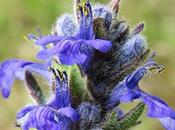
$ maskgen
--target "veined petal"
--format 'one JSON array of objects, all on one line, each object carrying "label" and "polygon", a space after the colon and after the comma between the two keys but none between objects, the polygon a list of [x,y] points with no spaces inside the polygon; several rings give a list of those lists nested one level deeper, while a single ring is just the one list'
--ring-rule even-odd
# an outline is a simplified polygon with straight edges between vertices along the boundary
[{"label": "veined petal", "polygon": [[68,130],[70,126],[70,118],[72,121],[76,121],[79,119],[79,115],[78,114],[74,109],[70,107],[62,108],[58,110],[54,110],[53,108],[47,106],[37,105],[39,106],[30,107],[26,107],[22,109],[19,113],[17,117],[17,123],[23,130],[27,130],[31,128],[35,128],[39,130],[51,130],[49,129],[56,130]]},{"label": "veined petal", "polygon": [[0,85],[0,89],[4,98],[8,98],[10,94],[11,88],[13,84],[15,79],[17,78],[21,80],[24,80],[24,76],[25,70],[30,70],[31,72],[35,72],[42,76],[43,76],[51,82],[51,76],[49,76],[49,72],[47,70],[47,66],[46,66],[43,64],[31,62],[17,59],[10,59],[5,61],[0,64],[0,81],[1,81]]},{"label": "veined petal", "polygon": [[[42,129],[48,130],[48,129],[51,123],[53,125],[57,125],[55,119],[54,121],[55,113],[51,108],[50,108],[46,106],[36,106],[36,107],[27,113],[21,118],[18,118],[17,120],[17,124],[21,126],[20,127],[24,130],[27,130],[31,128]],[[26,109],[25,108],[23,109],[22,110],[22,111]]]}]

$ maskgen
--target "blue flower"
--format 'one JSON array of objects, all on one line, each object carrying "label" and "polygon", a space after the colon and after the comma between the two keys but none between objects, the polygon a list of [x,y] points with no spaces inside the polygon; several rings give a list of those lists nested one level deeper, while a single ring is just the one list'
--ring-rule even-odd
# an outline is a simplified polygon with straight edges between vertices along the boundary
[{"label": "blue flower", "polygon": [[46,104],[48,105],[43,105],[29,106],[25,107],[18,112],[17,117],[17,125],[21,127],[24,130],[28,130],[31,128],[35,128],[39,130],[69,130],[70,128],[71,123],[76,121],[79,120],[79,116],[76,110],[75,110],[71,107],[70,106],[70,92],[69,92],[67,75],[64,71],[63,73],[57,70],[56,71],[52,69],[53,72],[55,76],[55,96],[51,103]]},{"label": "blue flower", "polygon": [[[83,5],[81,7],[79,4],[78,8],[80,16],[79,21],[79,32],[74,36],[62,36],[54,35],[44,36],[40,38],[32,37],[29,34],[29,39],[35,39],[35,44],[43,47],[44,45],[46,48],[42,50],[37,54],[37,58],[44,60],[45,60],[53,56],[57,56],[61,64],[69,65],[76,64],[77,64],[83,67],[81,68],[87,69],[87,67],[90,62],[91,58],[93,54],[93,50],[95,49],[103,53],[105,53],[111,48],[112,44],[110,41],[98,39],[94,39],[93,26],[93,19],[91,6],[88,1]],[[52,43],[53,47],[49,48],[46,47],[48,44]]]},{"label": "blue flower", "polygon": [[144,92],[140,89],[138,84],[139,82],[143,77],[143,76],[151,70],[154,69],[158,69],[158,71],[162,71],[163,67],[159,65],[155,62],[154,61],[150,61],[143,66],[139,68],[132,73],[125,77],[125,79],[121,82],[113,89],[107,102],[107,108],[110,109],[114,108],[114,107],[120,103],[125,102],[130,102],[136,99],[141,99],[147,106],[148,110],[147,114],[149,117],[156,118],[160,119],[163,125],[167,128],[168,124],[164,119],[170,118],[168,119],[172,121],[170,122],[174,122],[175,120],[175,111],[169,107],[166,103],[159,98],[155,96],[153,96]]},{"label": "blue flower", "polygon": [[51,81],[51,76],[49,72],[47,70],[47,65],[39,63],[32,62],[18,59],[10,59],[5,61],[0,64],[0,90],[4,98],[8,98],[10,94],[11,88],[13,84],[15,79],[18,78],[16,79],[24,80],[25,71],[28,70],[32,72],[34,72],[42,76],[48,80],[50,83]]}]

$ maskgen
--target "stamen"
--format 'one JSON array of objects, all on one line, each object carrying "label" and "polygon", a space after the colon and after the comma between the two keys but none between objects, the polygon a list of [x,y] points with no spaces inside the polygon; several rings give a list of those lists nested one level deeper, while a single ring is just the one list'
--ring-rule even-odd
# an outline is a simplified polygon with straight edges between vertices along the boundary
[{"label": "stamen", "polygon": [[[77,17],[79,21],[79,15],[81,17],[85,16],[88,17],[86,16],[92,15],[91,5],[90,4],[89,0],[87,0],[87,1],[82,4],[81,5],[78,1],[76,4],[76,8],[77,14],[76,12],[77,16]],[[91,17],[93,16],[89,16]]]},{"label": "stamen", "polygon": [[38,40],[38,36],[37,38],[36,36],[32,34],[28,34],[28,35],[23,37],[27,40]]},{"label": "stamen", "polygon": [[54,78],[58,77],[57,76],[55,69],[53,67],[49,67],[48,70],[53,73]]},{"label": "stamen", "polygon": [[64,79],[63,74],[62,72],[57,69],[56,70],[58,74],[56,75],[61,79],[63,80]]},{"label": "stamen", "polygon": [[[77,9],[79,13],[77,14],[80,14],[80,17],[83,17],[83,9],[80,3],[79,5],[78,3],[77,8]],[[78,16],[79,18],[79,15]]]},{"label": "stamen", "polygon": [[54,82],[56,80],[54,79],[59,79],[61,81],[65,80],[66,78],[67,80],[67,75],[65,71],[62,71],[62,72],[57,69],[53,67],[49,67],[48,70],[52,72],[54,77],[53,78]]},{"label": "stamen", "polygon": [[89,12],[89,8],[88,10],[87,5],[86,3],[83,3],[82,8],[83,6],[83,14],[86,16],[88,16]]},{"label": "stamen", "polygon": [[80,13],[79,15],[79,9],[78,5],[80,5],[80,0],[74,0],[75,12],[77,19],[78,22],[80,18],[79,17]]}]

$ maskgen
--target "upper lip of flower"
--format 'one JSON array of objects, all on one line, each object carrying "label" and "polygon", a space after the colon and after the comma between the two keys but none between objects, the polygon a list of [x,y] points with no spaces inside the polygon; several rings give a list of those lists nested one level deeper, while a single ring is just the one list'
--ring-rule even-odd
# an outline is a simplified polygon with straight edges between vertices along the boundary
[{"label": "upper lip of flower", "polygon": [[[53,35],[43,36],[37,39],[36,38],[35,36],[30,35],[27,37],[31,38],[29,39],[34,38],[35,42],[35,44],[43,47],[44,45],[44,49],[38,52],[37,58],[44,60],[47,59],[52,56],[56,55],[59,59],[62,64],[71,65],[71,64],[75,64],[82,65],[86,60],[88,57],[90,60],[94,48],[95,49],[96,49],[103,53],[106,53],[112,47],[112,43],[110,41],[98,39],[94,39],[93,26],[93,21],[91,5],[90,6],[89,1],[88,0],[85,4],[79,5],[78,6],[80,14],[79,25],[79,31],[76,35],[72,37],[66,36],[61,36]],[[47,48],[46,45],[51,44],[49,43],[53,44],[53,48]],[[63,61],[63,57],[68,57],[65,59]]]}]

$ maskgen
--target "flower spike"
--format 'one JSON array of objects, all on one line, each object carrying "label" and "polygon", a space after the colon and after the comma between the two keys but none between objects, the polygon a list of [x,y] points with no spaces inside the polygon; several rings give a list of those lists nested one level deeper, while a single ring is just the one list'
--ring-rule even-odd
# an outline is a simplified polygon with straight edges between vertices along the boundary
[{"label": "flower spike", "polygon": [[[8,98],[10,94],[12,85],[16,79],[24,80],[29,90],[31,95],[35,100],[37,104],[23,107],[18,113],[16,117],[17,121],[16,126],[24,130],[28,130],[32,128],[39,130],[93,130],[97,129],[112,130],[124,130],[129,129],[141,122],[137,119],[142,115],[145,106],[147,109],[147,116],[153,118],[157,118],[167,130],[175,130],[175,111],[171,108],[161,99],[143,91],[139,85],[144,76],[154,70],[159,73],[163,71],[164,67],[153,60],[155,53],[148,57],[150,50],[144,37],[141,33],[144,28],[144,23],[139,23],[135,28],[131,29],[127,22],[117,18],[120,7],[120,0],[111,0],[107,6],[103,5],[99,5],[91,6],[90,0],[73,0],[75,7],[75,20],[72,15],[66,14],[58,17],[56,22],[52,28],[51,34],[43,36],[39,27],[36,29],[38,36],[31,34],[25,37],[28,40],[32,40],[40,49],[37,54],[37,58],[43,60],[45,63],[38,63],[16,59],[10,59],[0,63],[0,91],[4,98]],[[48,85],[53,88],[50,94],[51,100],[47,100],[44,91],[45,87],[40,87],[33,73],[38,74],[46,79],[49,83]],[[142,100],[139,104],[125,113],[117,106],[123,103],[136,101],[134,100]],[[144,65],[141,64],[148,58]]]}]

